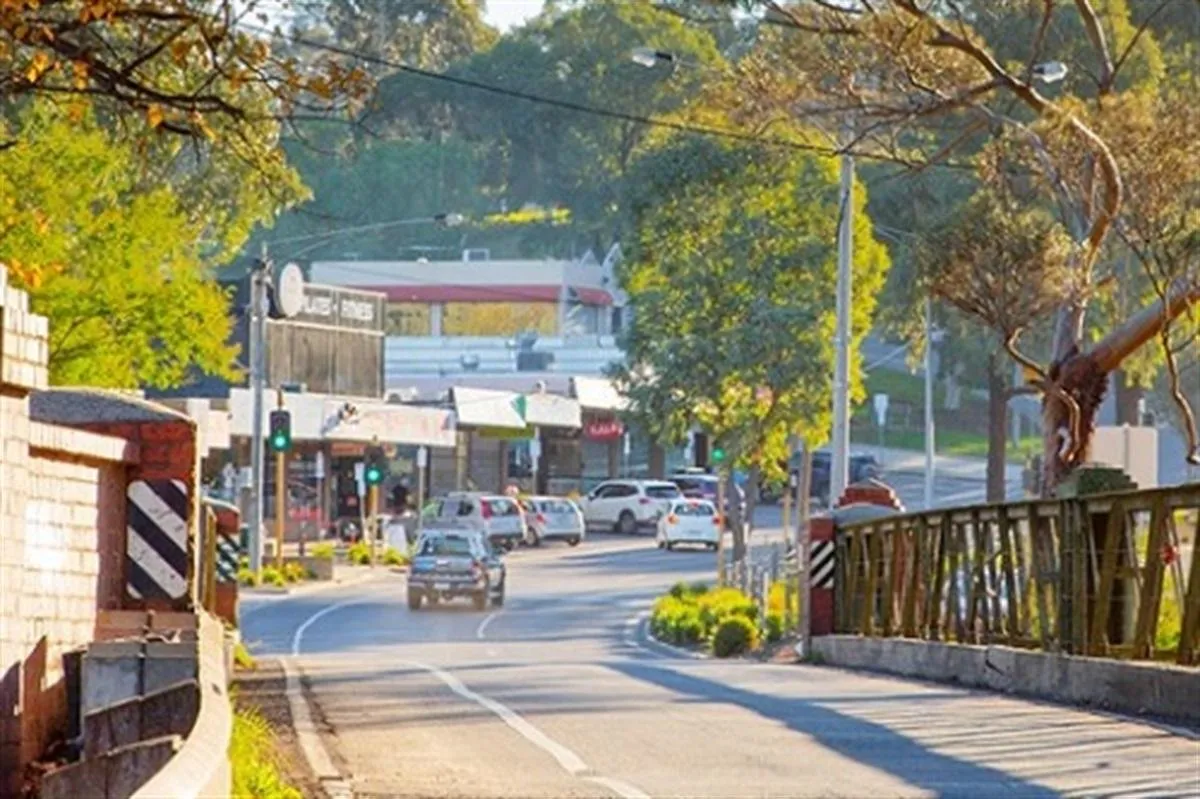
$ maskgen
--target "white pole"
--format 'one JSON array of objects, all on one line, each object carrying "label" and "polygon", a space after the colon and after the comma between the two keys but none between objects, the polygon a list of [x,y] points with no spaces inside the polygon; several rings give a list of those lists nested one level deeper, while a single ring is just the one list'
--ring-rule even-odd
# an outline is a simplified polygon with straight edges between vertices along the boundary
[{"label": "white pole", "polygon": [[262,563],[263,495],[264,477],[264,432],[263,428],[265,371],[265,330],[266,326],[265,291],[266,274],[269,268],[266,245],[264,245],[262,259],[254,265],[251,277],[251,303],[249,342],[250,377],[252,392],[251,447],[252,472],[251,481],[249,532],[248,540],[250,568],[257,575],[261,575]]},{"label": "white pole", "polygon": [[834,507],[848,485],[850,436],[849,425],[850,406],[849,387],[849,354],[851,339],[852,255],[853,205],[852,199],[853,157],[845,152],[841,160],[840,213],[841,222],[838,241],[838,271],[836,293],[836,330],[835,337],[836,357],[833,389],[834,395],[832,448],[829,507]]},{"label": "white pole", "polygon": [[925,342],[924,419],[925,459],[924,508],[927,510],[933,507],[934,500],[935,464],[936,454],[935,445],[934,392],[934,348],[931,298],[927,297],[925,305]]}]

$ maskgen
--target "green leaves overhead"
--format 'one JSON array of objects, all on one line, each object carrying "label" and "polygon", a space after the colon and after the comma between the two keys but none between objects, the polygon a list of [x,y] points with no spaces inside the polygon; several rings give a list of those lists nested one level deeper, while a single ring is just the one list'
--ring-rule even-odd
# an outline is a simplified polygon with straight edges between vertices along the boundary
[{"label": "green leaves overhead", "polygon": [[[799,433],[815,445],[827,437],[832,368],[836,271],[836,231],[839,218],[837,161],[777,149],[771,150],[691,137],[680,137],[639,159],[629,178],[632,252],[621,276],[634,308],[634,319],[624,338],[630,362],[614,374],[633,402],[633,414],[662,441],[677,440],[690,425],[698,424],[728,451],[734,466],[757,465],[770,474],[785,455],[788,435]],[[871,238],[862,191],[856,191],[854,343],[858,343],[870,327],[875,297],[888,271],[886,252]],[[860,394],[857,355],[854,359],[855,389]]]}]

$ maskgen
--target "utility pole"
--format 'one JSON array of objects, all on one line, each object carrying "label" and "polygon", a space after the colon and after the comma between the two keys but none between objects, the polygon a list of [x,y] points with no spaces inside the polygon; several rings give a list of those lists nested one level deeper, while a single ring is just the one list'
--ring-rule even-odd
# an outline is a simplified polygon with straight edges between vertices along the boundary
[{"label": "utility pole", "polygon": [[799,601],[799,633],[802,658],[807,658],[810,652],[811,636],[811,620],[810,607],[812,594],[810,560],[810,531],[809,522],[811,507],[811,493],[813,453],[811,448],[806,442],[803,446],[800,474],[800,478],[797,482],[797,519],[796,544],[798,567]]},{"label": "utility pole", "polygon": [[252,393],[250,513],[248,540],[250,567],[257,578],[261,578],[262,556],[264,460],[264,432],[263,428],[264,406],[266,326],[266,283],[270,267],[267,246],[264,242],[261,258],[254,263],[250,278],[250,310],[248,343],[250,366],[250,381]]},{"label": "utility pole", "polygon": [[[830,487],[830,507],[834,507],[846,488],[849,474],[850,416],[849,356],[851,342],[852,263],[853,247],[852,235],[854,210],[852,194],[853,168],[853,157],[846,151],[841,155],[840,208],[840,223],[838,241],[838,268],[836,290],[836,326],[835,341],[836,355],[834,381],[833,422]],[[852,127],[847,124],[846,148],[850,146]]]},{"label": "utility pole", "polygon": [[927,296],[925,304],[925,353],[924,362],[925,376],[924,383],[925,471],[924,494],[924,510],[932,509],[934,501],[935,463],[936,454],[935,445],[934,393],[934,328],[932,320],[932,298]]}]

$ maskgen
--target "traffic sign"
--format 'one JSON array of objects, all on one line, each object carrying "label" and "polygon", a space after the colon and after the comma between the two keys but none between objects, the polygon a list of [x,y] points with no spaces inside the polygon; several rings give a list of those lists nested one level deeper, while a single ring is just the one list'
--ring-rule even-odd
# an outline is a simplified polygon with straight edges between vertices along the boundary
[{"label": "traffic sign", "polygon": [[889,395],[882,393],[878,393],[873,396],[874,407],[877,423],[881,427],[886,426],[887,416],[889,401]]}]

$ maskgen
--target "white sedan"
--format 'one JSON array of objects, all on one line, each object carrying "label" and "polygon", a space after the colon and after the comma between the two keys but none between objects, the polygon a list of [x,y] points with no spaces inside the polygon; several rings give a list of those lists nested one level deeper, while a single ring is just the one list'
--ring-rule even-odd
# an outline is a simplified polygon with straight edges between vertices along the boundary
[{"label": "white sedan", "polygon": [[704,500],[689,499],[673,501],[669,506],[666,513],[659,519],[656,541],[659,548],[670,550],[679,544],[697,544],[713,550],[718,549],[720,520],[713,503]]}]

